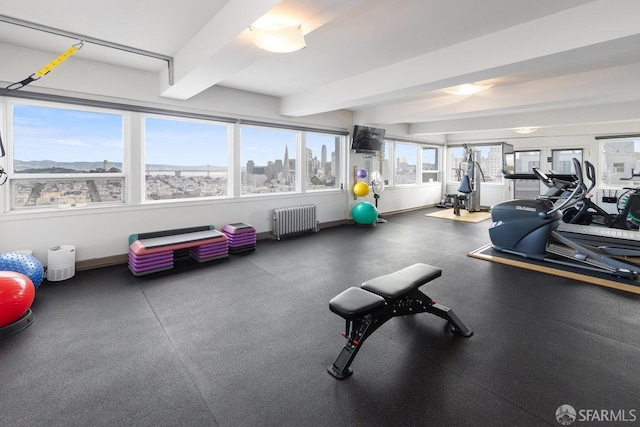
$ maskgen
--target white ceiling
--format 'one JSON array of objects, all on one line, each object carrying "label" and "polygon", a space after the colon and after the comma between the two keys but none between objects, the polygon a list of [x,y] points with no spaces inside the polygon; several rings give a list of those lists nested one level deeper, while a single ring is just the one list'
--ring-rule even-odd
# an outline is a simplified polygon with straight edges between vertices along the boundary
[{"label": "white ceiling", "polygon": [[[157,73],[162,86],[159,95],[185,100],[215,85],[279,97],[283,115],[296,117],[342,109],[353,111],[355,123],[380,125],[407,124],[410,134],[451,133],[523,126],[555,126],[598,121],[640,119],[640,1],[636,0],[297,0],[87,0],[34,0],[27,2],[0,0],[0,15],[173,57],[175,68],[175,84],[168,85],[167,62],[87,43],[74,57],[115,64]],[[295,53],[279,54],[264,52],[251,43],[247,26],[274,18],[302,25],[308,47]],[[67,38],[0,21],[0,42],[59,54],[75,42]],[[470,97],[445,94],[444,88],[470,82],[493,83],[493,88]],[[620,116],[602,115],[603,110],[623,112]]]}]

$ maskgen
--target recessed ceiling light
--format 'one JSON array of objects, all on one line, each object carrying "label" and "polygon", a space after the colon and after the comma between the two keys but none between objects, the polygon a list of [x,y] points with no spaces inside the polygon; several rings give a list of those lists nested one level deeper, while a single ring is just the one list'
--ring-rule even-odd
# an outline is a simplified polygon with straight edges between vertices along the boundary
[{"label": "recessed ceiling light", "polygon": [[462,85],[456,86],[444,89],[444,93],[445,92],[449,94],[463,96],[468,95],[472,95],[481,92],[490,88],[494,86],[494,84],[483,85],[475,84],[464,84]]},{"label": "recessed ceiling light", "polygon": [[521,134],[527,134],[535,132],[539,129],[535,127],[521,127],[519,128],[513,128],[514,132]]}]

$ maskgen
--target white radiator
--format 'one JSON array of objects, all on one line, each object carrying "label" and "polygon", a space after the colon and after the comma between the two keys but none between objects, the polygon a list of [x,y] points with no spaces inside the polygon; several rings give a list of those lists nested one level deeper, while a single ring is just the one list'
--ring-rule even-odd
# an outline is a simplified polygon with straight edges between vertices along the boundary
[{"label": "white radiator", "polygon": [[318,232],[318,226],[316,212],[316,206],[312,204],[307,205],[302,205],[273,209],[273,233],[276,239],[280,240],[282,236],[308,231]]}]

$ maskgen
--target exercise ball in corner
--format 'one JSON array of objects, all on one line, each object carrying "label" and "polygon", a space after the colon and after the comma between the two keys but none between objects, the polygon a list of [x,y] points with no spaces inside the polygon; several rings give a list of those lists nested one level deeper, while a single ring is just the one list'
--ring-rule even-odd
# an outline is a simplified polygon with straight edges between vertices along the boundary
[{"label": "exercise ball in corner", "polygon": [[35,287],[30,279],[25,275],[21,273],[10,271],[0,271],[0,328],[7,326],[19,320],[30,309],[35,297]]},{"label": "exercise ball in corner", "polygon": [[369,185],[364,182],[359,182],[354,185],[353,190],[355,195],[359,197],[364,197],[368,195],[370,190]]},{"label": "exercise ball in corner", "polygon": [[375,223],[378,217],[378,212],[376,208],[372,203],[366,202],[359,202],[353,206],[352,211],[352,216],[355,222],[359,224],[363,224],[367,225]]}]

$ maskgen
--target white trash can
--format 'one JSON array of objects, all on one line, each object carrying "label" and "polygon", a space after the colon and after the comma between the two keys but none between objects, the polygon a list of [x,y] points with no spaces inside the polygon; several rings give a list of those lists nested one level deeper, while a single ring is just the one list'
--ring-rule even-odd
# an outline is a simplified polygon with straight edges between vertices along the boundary
[{"label": "white trash can", "polygon": [[50,248],[48,251],[47,280],[50,281],[59,281],[68,279],[74,276],[75,272],[75,246],[69,245],[63,245]]}]

